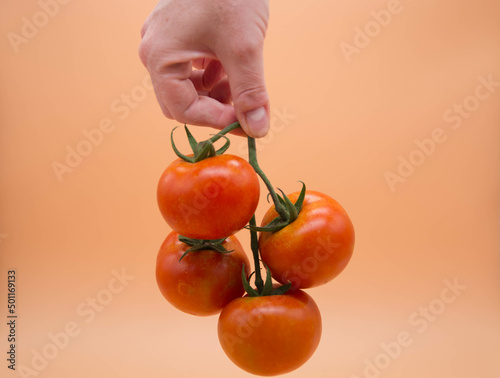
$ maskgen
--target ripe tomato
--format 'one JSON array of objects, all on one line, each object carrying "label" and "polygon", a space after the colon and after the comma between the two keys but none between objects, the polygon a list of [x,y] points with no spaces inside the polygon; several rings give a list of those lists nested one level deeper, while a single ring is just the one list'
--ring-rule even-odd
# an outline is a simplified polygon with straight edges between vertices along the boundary
[{"label": "ripe tomato", "polygon": [[241,245],[235,236],[229,236],[222,245],[231,253],[224,254],[211,250],[202,250],[190,252],[184,256],[179,263],[179,260],[190,246],[177,240],[179,235],[175,232],[171,232],[162,244],[157,256],[156,267],[156,278],[158,286],[165,299],[178,309],[187,313],[199,316],[206,316],[219,313],[228,303],[244,294],[241,276],[244,262],[248,277],[249,271],[249,261]]},{"label": "ripe tomato", "polygon": [[320,341],[322,328],[321,317],[318,307],[312,298],[303,291],[298,290],[281,295],[237,298],[224,308],[219,317],[218,326],[218,332],[219,340],[224,351],[234,364],[242,369],[253,374],[265,376],[284,374],[296,369],[305,363],[315,351]]},{"label": "ripe tomato", "polygon": [[[281,283],[292,282],[292,289],[313,287],[327,283],[341,273],[350,260],[354,246],[354,228],[345,210],[332,198],[322,193],[313,191],[306,191],[304,202],[297,219],[284,228],[274,233],[262,232],[259,239],[259,244],[262,260],[267,264],[276,280]],[[265,215],[262,222],[262,226],[266,225],[278,215],[272,206]],[[297,198],[299,191],[288,196],[294,204]]]},{"label": "ripe tomato", "polygon": [[190,163],[180,159],[176,160],[166,168],[159,181],[157,191],[157,199],[161,213],[166,221],[173,230],[186,237],[197,239],[218,239],[231,235],[245,226],[253,215],[258,204],[260,191],[259,180],[254,170],[250,164],[237,156],[229,155],[220,155],[205,159],[195,163]]}]

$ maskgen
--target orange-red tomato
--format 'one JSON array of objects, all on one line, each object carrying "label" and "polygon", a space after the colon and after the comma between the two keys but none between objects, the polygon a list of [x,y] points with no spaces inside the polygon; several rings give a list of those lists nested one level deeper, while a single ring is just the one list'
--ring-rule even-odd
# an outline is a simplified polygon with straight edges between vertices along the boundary
[{"label": "orange-red tomato", "polygon": [[249,272],[249,261],[241,245],[235,236],[229,236],[222,245],[231,253],[224,254],[211,250],[203,250],[188,252],[179,263],[181,256],[191,247],[177,239],[179,235],[175,232],[171,232],[162,244],[157,256],[156,267],[156,278],[158,286],[165,299],[178,309],[187,313],[199,316],[206,316],[219,313],[228,303],[244,294],[241,276],[244,263],[248,276]]},{"label": "orange-red tomato", "polygon": [[[306,195],[300,212],[297,219],[284,228],[274,233],[262,232],[259,239],[259,244],[262,260],[267,264],[276,280],[281,283],[291,282],[293,289],[313,287],[327,283],[341,273],[351,259],[354,246],[354,228],[346,212],[335,200],[323,193],[312,191],[306,191]],[[265,215],[262,222],[263,227],[278,216],[273,206]],[[298,199],[299,191],[288,196],[293,203]]]},{"label": "orange-red tomato", "polygon": [[218,332],[219,340],[224,351],[234,364],[250,373],[263,376],[269,376],[288,373],[303,365],[314,353],[320,341],[322,329],[321,317],[318,307],[312,298],[303,291],[298,290],[281,295],[277,295],[258,297],[246,297],[235,299],[224,308],[219,317],[218,326]]},{"label": "orange-red tomato", "polygon": [[195,163],[190,163],[178,158],[166,168],[159,181],[157,191],[157,198],[160,211],[166,221],[173,230],[186,237],[197,239],[219,239],[233,234],[244,227],[253,215],[258,205],[260,191],[259,180],[252,166],[246,161],[236,156],[230,155],[221,155],[205,159]]}]

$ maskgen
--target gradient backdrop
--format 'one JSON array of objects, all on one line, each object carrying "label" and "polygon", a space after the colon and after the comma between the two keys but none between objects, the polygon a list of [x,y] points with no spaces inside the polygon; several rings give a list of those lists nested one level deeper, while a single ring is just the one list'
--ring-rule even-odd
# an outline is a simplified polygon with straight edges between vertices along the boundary
[{"label": "gradient backdrop", "polygon": [[[500,376],[499,220],[500,82],[500,2],[493,0],[461,1],[452,0],[312,1],[272,1],[270,25],[265,48],[265,68],[273,116],[270,136],[258,142],[260,163],[275,185],[289,192],[299,189],[298,179],[338,200],[350,214],[357,236],[354,257],[344,273],[327,286],[310,290],[322,311],[324,331],[319,348],[308,363],[289,377],[406,377],[492,378]],[[174,156],[169,146],[169,131],[178,124],[163,118],[137,54],[141,24],[155,5],[155,1],[74,0],[63,3],[3,0],[1,7],[0,170],[0,239],[1,377],[249,377],[228,360],[219,345],[216,332],[217,317],[197,318],[185,315],[166,303],[157,289],[154,274],[156,252],[169,230],[156,207],[156,180]],[[7,370],[7,270],[17,271],[17,368],[34,369],[24,374]],[[233,137],[232,152],[245,157],[245,140]],[[257,213],[259,219],[268,206],[263,196]],[[194,128],[197,137],[208,136],[210,129]],[[248,234],[241,231],[240,240],[248,246]]]}]

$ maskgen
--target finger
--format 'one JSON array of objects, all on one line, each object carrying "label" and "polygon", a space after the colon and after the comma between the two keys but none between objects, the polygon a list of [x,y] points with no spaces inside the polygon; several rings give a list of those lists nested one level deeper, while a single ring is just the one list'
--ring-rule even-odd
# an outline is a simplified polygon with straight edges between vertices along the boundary
[{"label": "finger", "polygon": [[[163,103],[164,102],[160,101],[161,95],[158,91],[157,86],[154,81],[152,80],[153,88],[154,92],[159,104],[163,114],[164,114],[164,116],[170,119],[175,119],[167,108]],[[153,75],[151,72],[151,80],[152,78],[153,79]]]},{"label": "finger", "polygon": [[208,94],[209,97],[213,98],[218,101],[225,104],[231,104],[232,100],[232,98],[228,79],[224,78],[215,85]]},{"label": "finger", "polygon": [[202,125],[214,127],[220,129],[236,121],[235,109],[230,105],[222,103],[212,98],[204,96],[199,96],[197,91],[193,83],[190,79],[192,66],[188,61],[184,63],[172,64],[162,69],[161,72],[155,71],[151,74],[158,100],[165,114],[169,113],[173,118],[179,122],[195,125]]},{"label": "finger", "polygon": [[193,70],[190,76],[190,80],[192,81],[194,86],[197,91],[208,91],[212,89],[214,85],[220,81],[224,77],[224,73],[220,62],[216,60],[212,60],[207,67],[203,70]]},{"label": "finger", "polygon": [[212,59],[208,58],[199,58],[193,60],[193,67],[195,67],[197,69],[204,69],[208,66]]},{"label": "finger", "polygon": [[263,50],[263,42],[255,43],[253,41],[249,43],[242,43],[236,47],[230,52],[224,51],[218,54],[223,65],[228,78],[236,115],[240,123],[247,134],[253,137],[263,137],[269,132],[269,101],[264,79]]}]

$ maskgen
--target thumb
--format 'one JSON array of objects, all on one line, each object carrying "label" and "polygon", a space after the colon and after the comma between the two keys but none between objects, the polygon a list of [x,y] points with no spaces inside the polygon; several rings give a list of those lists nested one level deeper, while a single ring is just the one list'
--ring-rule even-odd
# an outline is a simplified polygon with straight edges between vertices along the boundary
[{"label": "thumb", "polygon": [[265,84],[264,76],[263,53],[263,43],[246,45],[241,45],[231,51],[225,56],[221,56],[221,62],[227,75],[232,98],[235,110],[236,116],[246,134],[252,137],[257,138],[264,137],[269,131],[270,116],[269,115],[269,99]]}]

